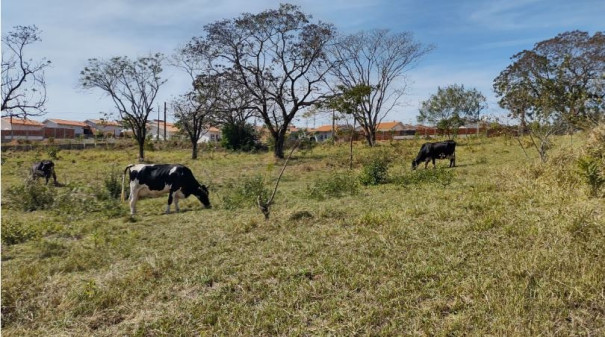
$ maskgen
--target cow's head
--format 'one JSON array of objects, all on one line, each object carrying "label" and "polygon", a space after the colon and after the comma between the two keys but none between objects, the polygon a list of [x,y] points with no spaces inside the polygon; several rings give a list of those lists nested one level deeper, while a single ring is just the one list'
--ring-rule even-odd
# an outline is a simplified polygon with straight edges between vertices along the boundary
[{"label": "cow's head", "polygon": [[412,163],[412,170],[415,170],[417,168],[418,164],[419,163],[415,160],[413,160]]},{"label": "cow's head", "polygon": [[54,164],[52,161],[45,160],[41,162],[39,166],[39,170],[40,170],[47,173],[52,171]]},{"label": "cow's head", "polygon": [[211,208],[211,204],[209,198],[209,193],[208,188],[204,185],[199,185],[197,191],[196,189],[193,193],[204,206],[206,208]]}]

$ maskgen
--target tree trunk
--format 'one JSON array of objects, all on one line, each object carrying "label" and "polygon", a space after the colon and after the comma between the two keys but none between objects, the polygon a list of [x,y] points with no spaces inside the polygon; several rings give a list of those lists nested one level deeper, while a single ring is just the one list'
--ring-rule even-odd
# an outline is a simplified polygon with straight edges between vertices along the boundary
[{"label": "tree trunk", "polygon": [[372,147],[375,145],[375,133],[369,128],[367,129],[366,130],[366,141],[367,141],[369,146]]},{"label": "tree trunk", "polygon": [[349,169],[352,170],[353,168],[353,142],[355,134],[355,118],[353,121],[353,126],[350,139],[350,164]]},{"label": "tree trunk", "polygon": [[279,132],[278,131],[276,138],[274,139],[275,141],[274,154],[275,158],[282,159],[284,159],[284,149],[285,137],[285,133]]},{"label": "tree trunk", "polygon": [[142,139],[137,139],[139,147],[139,157],[138,161],[140,162],[144,162],[144,146],[145,140],[144,138]]},{"label": "tree trunk", "polygon": [[198,155],[198,145],[197,141],[192,141],[192,159],[197,159]]}]

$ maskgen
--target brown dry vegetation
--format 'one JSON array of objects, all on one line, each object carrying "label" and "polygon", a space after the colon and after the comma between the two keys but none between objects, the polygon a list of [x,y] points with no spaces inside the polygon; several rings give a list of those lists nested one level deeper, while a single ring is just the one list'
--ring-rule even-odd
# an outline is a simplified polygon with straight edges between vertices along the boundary
[{"label": "brown dry vegetation", "polygon": [[[147,152],[150,162],[178,162],[190,166],[199,181],[211,185],[212,210],[205,210],[193,197],[182,203],[183,213],[164,215],[166,198],[140,200],[136,218],[127,216],[128,206],[102,196],[103,180],[136,159],[137,149],[60,151],[55,162],[59,180],[64,186],[41,191],[54,197],[52,208],[23,212],[9,190],[23,185],[25,167],[45,153],[3,153],[2,175],[2,332],[4,336],[53,335],[141,336],[180,335],[504,335],[605,335],[605,203],[603,197],[592,198],[576,169],[584,139],[560,137],[548,163],[540,164],[534,152],[529,159],[513,139],[459,139],[456,168],[447,170],[445,161],[439,161],[440,169],[409,171],[421,140],[381,144],[374,150],[357,143],[355,150],[355,172],[348,173],[348,146],[323,146],[296,152],[283,178],[268,222],[252,203],[228,204],[229,197],[245,182],[260,175],[268,188],[280,168],[270,154],[240,154],[206,150],[196,162],[189,159],[189,149]],[[391,158],[388,183],[376,186],[357,186],[333,197],[330,191],[357,179],[365,162],[378,151]]]}]

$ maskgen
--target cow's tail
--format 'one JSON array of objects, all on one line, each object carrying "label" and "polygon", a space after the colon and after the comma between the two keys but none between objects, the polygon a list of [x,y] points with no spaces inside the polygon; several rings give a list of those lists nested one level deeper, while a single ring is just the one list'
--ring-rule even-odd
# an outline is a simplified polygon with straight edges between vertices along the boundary
[{"label": "cow's tail", "polygon": [[126,172],[130,170],[130,168],[134,166],[134,164],[130,164],[124,169],[123,174],[121,188],[121,201],[124,202],[125,200],[125,180]]}]

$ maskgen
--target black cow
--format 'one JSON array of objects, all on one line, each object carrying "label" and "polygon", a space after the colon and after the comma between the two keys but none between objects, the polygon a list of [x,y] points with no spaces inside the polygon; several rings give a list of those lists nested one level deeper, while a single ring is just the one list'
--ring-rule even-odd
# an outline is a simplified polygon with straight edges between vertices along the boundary
[{"label": "black cow", "polygon": [[148,196],[156,197],[162,194],[169,193],[168,202],[166,213],[170,213],[170,207],[174,199],[175,211],[179,211],[178,203],[179,199],[187,198],[191,194],[195,195],[206,208],[211,208],[208,189],[205,185],[200,185],[193,175],[190,169],[182,165],[162,164],[133,164],[127,166],[124,171],[122,182],[122,200],[124,200],[124,179],[127,171],[129,171],[130,183],[130,204],[131,214],[135,215],[136,209],[136,203],[139,197]]},{"label": "black cow", "polygon": [[50,160],[43,160],[33,164],[31,170],[32,177],[35,181],[39,177],[44,177],[46,181],[46,184],[48,184],[49,178],[52,176],[55,185],[57,185],[57,181],[55,172],[54,167],[54,163]]},{"label": "black cow", "polygon": [[412,162],[412,169],[414,170],[421,162],[425,161],[425,169],[427,168],[429,161],[433,160],[432,161],[434,168],[436,167],[435,163],[435,159],[443,159],[447,158],[450,159],[450,163],[449,167],[455,167],[455,152],[456,142],[452,140],[446,140],[448,141],[441,142],[427,143],[423,144],[416,158]]}]

